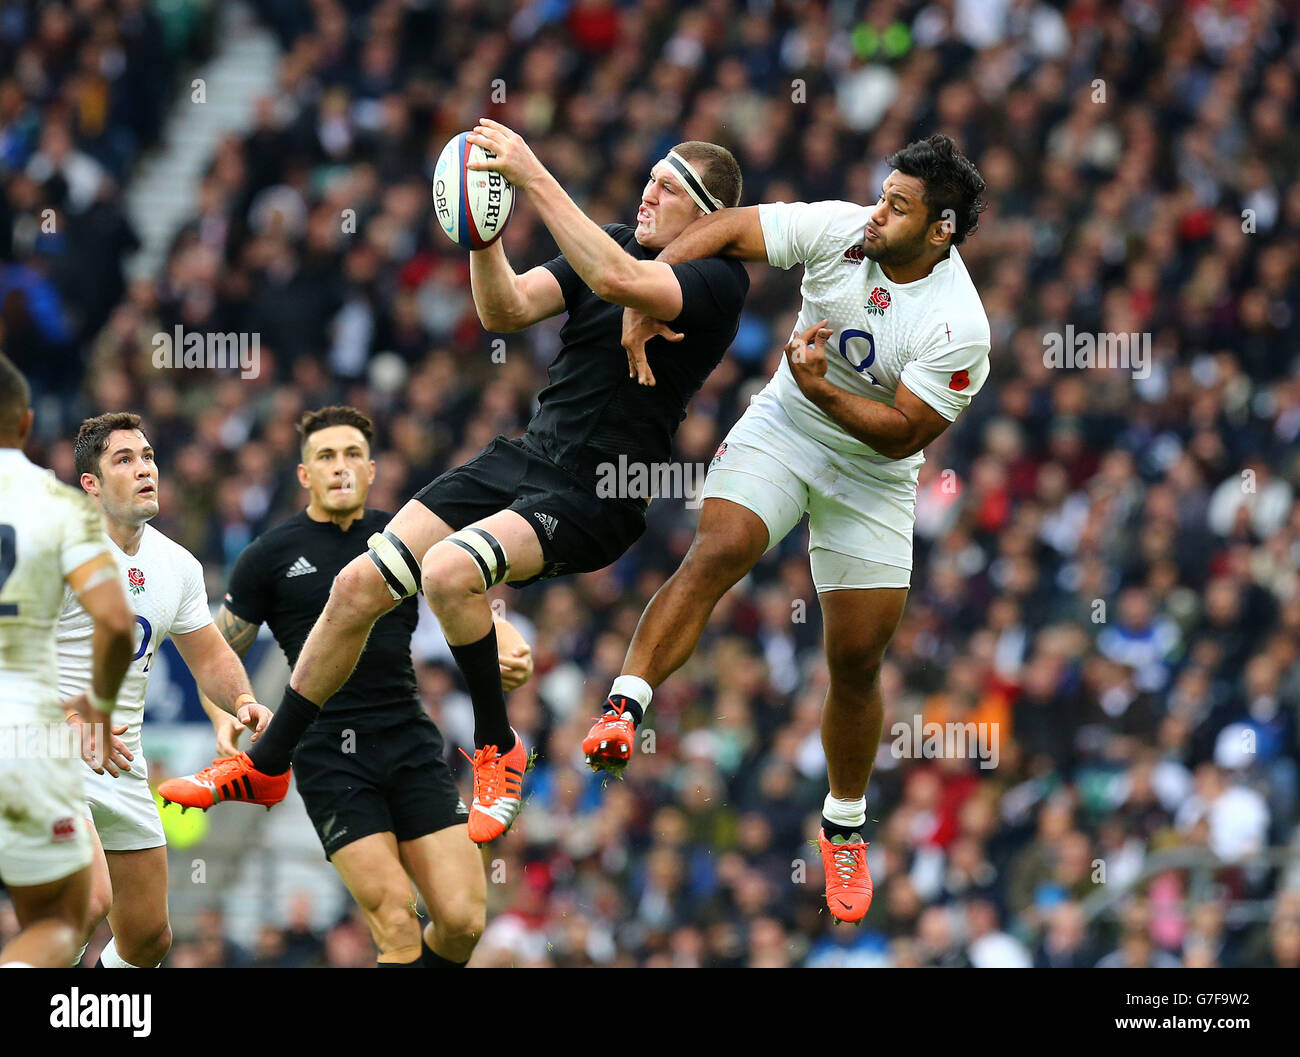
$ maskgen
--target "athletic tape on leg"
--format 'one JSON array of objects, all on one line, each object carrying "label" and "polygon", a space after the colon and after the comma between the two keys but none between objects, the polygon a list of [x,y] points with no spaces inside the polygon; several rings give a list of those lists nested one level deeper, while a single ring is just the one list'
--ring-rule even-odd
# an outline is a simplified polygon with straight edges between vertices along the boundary
[{"label": "athletic tape on leg", "polygon": [[482,529],[472,526],[453,533],[447,537],[448,541],[456,545],[470,555],[483,578],[485,590],[504,581],[509,574],[509,562],[503,548],[494,536]]},{"label": "athletic tape on leg", "polygon": [[387,530],[382,533],[375,533],[368,540],[368,555],[383,577],[393,599],[397,601],[416,595],[420,588],[420,566],[404,543],[394,534]]}]

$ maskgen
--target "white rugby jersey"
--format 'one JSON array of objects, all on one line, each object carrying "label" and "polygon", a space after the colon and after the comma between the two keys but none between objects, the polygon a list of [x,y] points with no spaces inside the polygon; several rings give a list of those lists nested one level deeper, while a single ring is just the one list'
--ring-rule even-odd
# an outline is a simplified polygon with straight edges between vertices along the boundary
[{"label": "white rugby jersey", "polygon": [[[983,306],[956,247],[924,278],[903,285],[889,281],[880,266],[862,254],[865,229],[873,207],[838,201],[811,203],[771,203],[757,207],[770,264],[783,269],[804,263],[803,302],[794,332],[801,332],[824,318],[833,332],[827,343],[827,381],[843,389],[893,406],[899,382],[947,420],[953,422],[983,385],[989,372],[990,328]],[[916,481],[924,457],[920,452],[900,460],[889,460],[846,432],[802,394],[785,357],[767,388],[799,428],[831,448],[868,458],[878,476]]]},{"label": "white rugby jersey", "polygon": [[[150,667],[158,649],[169,633],[190,633],[211,623],[201,564],[187,550],[146,524],[136,554],[127,556],[110,538],[108,544],[120,570],[123,586],[136,615],[136,652],[122,683],[113,716],[114,722],[128,724],[127,740],[138,740]],[[85,691],[90,686],[93,621],[69,589],[58,621],[57,636],[59,693],[65,698]]]},{"label": "white rugby jersey", "polygon": [[67,590],[64,577],[110,548],[98,509],[88,496],[58,481],[51,472],[34,465],[18,449],[0,449],[0,724],[22,724],[62,720],[61,697],[56,676],[56,624]]}]

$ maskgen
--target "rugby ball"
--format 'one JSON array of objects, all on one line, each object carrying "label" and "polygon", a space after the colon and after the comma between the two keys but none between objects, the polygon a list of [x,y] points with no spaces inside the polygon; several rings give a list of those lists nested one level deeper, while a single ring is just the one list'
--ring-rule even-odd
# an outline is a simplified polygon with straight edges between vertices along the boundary
[{"label": "rugby ball", "polygon": [[515,195],[513,186],[498,172],[468,169],[469,161],[495,156],[467,140],[468,133],[461,133],[445,145],[436,164],[432,188],[435,213],[442,230],[452,242],[467,250],[483,249],[495,242],[503,233],[513,211]]}]

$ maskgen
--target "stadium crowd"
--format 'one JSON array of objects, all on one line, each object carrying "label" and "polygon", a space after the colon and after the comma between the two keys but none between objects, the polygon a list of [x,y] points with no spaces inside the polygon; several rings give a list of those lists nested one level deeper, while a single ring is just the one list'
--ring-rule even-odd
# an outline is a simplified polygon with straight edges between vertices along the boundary
[{"label": "stadium crowd", "polygon": [[[39,437],[28,454],[74,480],[70,438],[81,415],[123,407],[143,413],[167,493],[156,525],[203,559],[214,598],[233,560],[255,535],[301,505],[294,420],[305,407],[352,402],[377,420],[379,473],[369,506],[390,509],[500,433],[521,433],[557,344],[558,320],[506,338],[483,333],[469,293],[467,259],[436,230],[428,183],[440,147],[486,112],[516,129],[598,223],[631,222],[648,167],[679,139],[706,139],[731,147],[745,172],[744,202],[876,198],[890,152],[937,129],[953,135],[986,177],[990,207],[962,251],[993,325],[992,376],[969,410],[925,452],[911,598],[884,667],[886,730],[868,795],[874,903],[862,929],[830,928],[813,837],[826,778],[817,722],[826,684],[818,609],[800,529],[722,601],[696,656],[655,695],[652,734],[620,783],[586,774],[578,747],[646,603],[690,544],[694,513],[679,497],[654,501],[641,543],[607,571],[501,594],[533,631],[536,679],[510,696],[511,720],[540,755],[519,825],[493,849],[488,925],[474,964],[678,966],[1300,966],[1300,341],[1300,37],[1294,4],[1251,0],[746,2],[262,0],[254,5],[284,46],[276,93],[259,104],[251,133],[222,141],[158,275],[127,284],[121,263],[134,244],[120,196],[132,163],[157,134],[176,66],[194,51],[142,0],[9,5],[0,19],[0,235],[4,346],[38,387]],[[738,337],[677,433],[677,457],[701,467],[775,365],[799,305],[798,276],[757,264]],[[374,951],[355,913],[319,934],[302,906],[243,951],[224,937],[218,908],[179,933],[167,965],[371,965]],[[260,335],[259,376],[155,369],[152,336],[175,328]],[[426,705],[453,743],[468,744],[469,705],[436,643],[423,647],[418,670]],[[1044,340],[1072,333],[1134,335],[1131,369],[1051,365]],[[997,758],[898,751],[918,722],[986,724]],[[521,202],[504,239],[520,270],[555,255],[548,234]],[[67,228],[45,235],[32,220],[46,204],[68,215]]]}]

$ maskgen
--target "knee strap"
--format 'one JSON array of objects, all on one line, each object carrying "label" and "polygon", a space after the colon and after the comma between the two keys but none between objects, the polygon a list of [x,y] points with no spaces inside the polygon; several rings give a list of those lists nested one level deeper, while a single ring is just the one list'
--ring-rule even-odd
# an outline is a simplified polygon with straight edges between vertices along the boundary
[{"label": "knee strap", "polygon": [[483,578],[485,590],[502,582],[507,578],[509,571],[509,563],[503,547],[495,537],[481,528],[471,526],[453,533],[447,537],[447,541],[459,547],[470,555]]},{"label": "knee strap", "polygon": [[420,566],[402,540],[389,530],[375,534],[368,539],[367,555],[382,575],[393,599],[399,601],[413,596],[420,591]]}]

